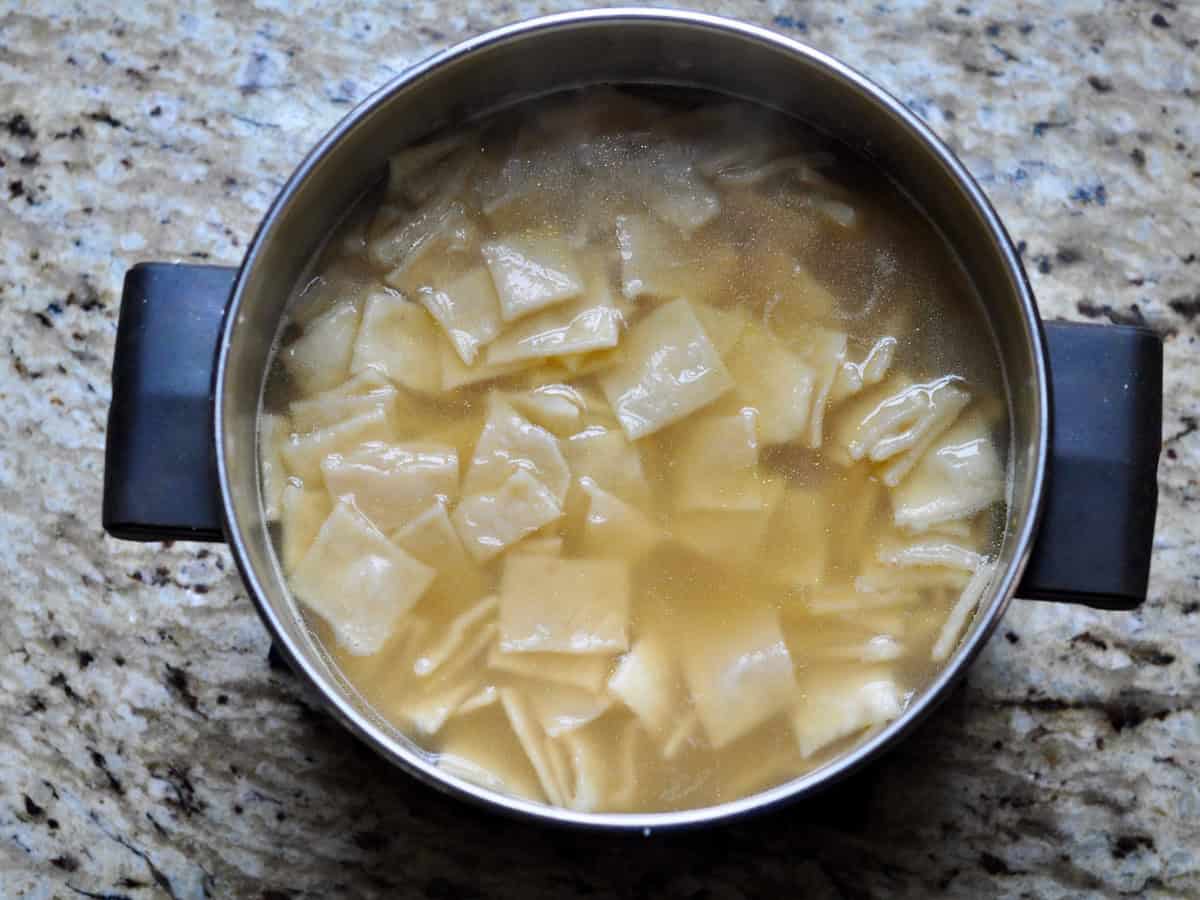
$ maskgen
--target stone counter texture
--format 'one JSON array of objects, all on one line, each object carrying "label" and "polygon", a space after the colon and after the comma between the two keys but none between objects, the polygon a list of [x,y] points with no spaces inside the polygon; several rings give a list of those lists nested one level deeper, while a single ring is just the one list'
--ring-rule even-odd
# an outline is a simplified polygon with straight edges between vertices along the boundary
[{"label": "stone counter texture", "polygon": [[108,540],[99,529],[104,433],[121,278],[128,265],[143,258],[236,264],[265,207],[309,146],[370,90],[432,51],[496,25],[552,9],[537,3],[334,3],[0,2],[0,898],[37,898],[650,897],[1200,896],[1200,347],[1200,10],[1193,2],[1067,1],[712,3],[704,7],[777,29],[837,55],[890,89],[951,143],[993,199],[1019,246],[1045,316],[1150,325],[1167,339],[1159,522],[1149,602],[1126,615],[1017,601],[964,685],[927,724],[867,774],[819,801],[718,831],[634,838],[559,833],[493,818],[416,785],[352,740],[269,652],[269,642],[223,547],[188,544],[142,546]]}]

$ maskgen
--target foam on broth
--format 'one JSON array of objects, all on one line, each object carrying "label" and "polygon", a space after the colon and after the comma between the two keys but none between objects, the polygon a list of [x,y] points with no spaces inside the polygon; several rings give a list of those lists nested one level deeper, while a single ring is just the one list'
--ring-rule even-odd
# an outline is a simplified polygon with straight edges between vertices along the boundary
[{"label": "foam on broth", "polygon": [[[733,800],[820,766],[895,718],[944,663],[985,590],[1004,521],[1006,414],[1000,364],[972,287],[945,242],[913,204],[870,164],[790,119],[721,99],[592,90],[508,110],[472,128],[397,154],[388,183],[362,201],[330,241],[292,303],[265,391],[261,447],[264,495],[281,564],[307,621],[351,685],[379,715],[460,775],[532,799],[588,810],[671,811]],[[515,360],[579,313],[551,357]],[[527,627],[538,604],[572,613]],[[488,423],[502,450],[479,462]],[[510,512],[499,526],[486,520],[494,508]],[[676,361],[660,349],[691,348]]]}]

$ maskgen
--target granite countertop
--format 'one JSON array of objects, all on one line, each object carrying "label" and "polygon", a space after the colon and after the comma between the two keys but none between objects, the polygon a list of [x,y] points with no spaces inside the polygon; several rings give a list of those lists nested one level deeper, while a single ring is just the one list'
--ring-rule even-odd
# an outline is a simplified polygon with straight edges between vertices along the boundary
[{"label": "granite countertop", "polygon": [[277,659],[223,547],[119,543],[101,533],[99,509],[110,362],[123,270],[143,258],[235,263],[271,198],[308,147],[368,91],[431,51],[496,25],[546,10],[538,3],[223,3],[197,10],[173,3],[47,3],[0,3],[0,879],[0,897],[43,898],[533,897],[956,896],[1198,895],[1200,888],[1200,359],[1196,345],[1200,319],[1200,17],[1188,2],[1005,0],[924,3],[710,2],[705,7],[773,27],[836,54],[891,89],[951,142],[988,191],[1017,240],[1046,316],[1148,324],[1166,337],[1166,385],[1159,521],[1150,598],[1138,613],[1110,614],[1056,605],[1016,602],[966,683],[924,727],[872,770],[821,800],[719,831],[644,839],[551,832],[482,815],[413,783],[352,740]]}]

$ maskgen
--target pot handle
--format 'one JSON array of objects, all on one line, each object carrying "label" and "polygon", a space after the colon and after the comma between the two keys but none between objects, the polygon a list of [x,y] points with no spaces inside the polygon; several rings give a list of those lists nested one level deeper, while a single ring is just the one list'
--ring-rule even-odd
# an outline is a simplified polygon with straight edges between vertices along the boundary
[{"label": "pot handle", "polygon": [[1101,609],[1128,610],[1136,608],[1146,599],[1157,504],[1157,464],[1161,447],[1163,345],[1158,335],[1144,328],[1047,321],[1044,326],[1049,354],[1052,409],[1051,453],[1048,467],[1044,509],[1035,544],[1017,593],[1019,597],[1076,603]]},{"label": "pot handle", "polygon": [[139,541],[169,540],[223,541],[218,480],[213,452],[211,394],[217,347],[223,317],[237,272],[237,268],[143,262],[128,270],[124,281],[112,372],[112,396],[107,427],[102,516],[104,530],[116,538]]}]

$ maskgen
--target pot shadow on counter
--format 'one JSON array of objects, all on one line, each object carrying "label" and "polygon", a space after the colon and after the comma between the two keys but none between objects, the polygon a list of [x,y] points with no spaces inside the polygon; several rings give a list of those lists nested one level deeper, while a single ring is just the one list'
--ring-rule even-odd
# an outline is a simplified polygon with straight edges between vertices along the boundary
[{"label": "pot shadow on counter", "polygon": [[306,749],[316,764],[303,776],[313,780],[311,793],[337,802],[307,826],[344,833],[337,848],[306,876],[348,896],[414,895],[451,900],[509,894],[518,889],[523,897],[626,896],[701,898],[742,894],[776,896],[835,897],[872,895],[880,890],[938,887],[903,864],[904,855],[922,851],[923,837],[946,830],[944,804],[911,801],[922,793],[919,784],[938,780],[940,748],[963,733],[966,714],[961,688],[889,752],[821,793],[728,824],[650,834],[574,830],[517,820],[449,796],[418,782],[370,750],[323,709],[314,691],[296,681],[297,700],[304,708]]}]

